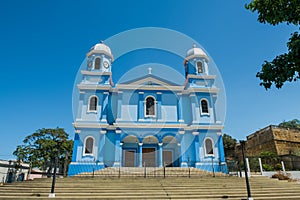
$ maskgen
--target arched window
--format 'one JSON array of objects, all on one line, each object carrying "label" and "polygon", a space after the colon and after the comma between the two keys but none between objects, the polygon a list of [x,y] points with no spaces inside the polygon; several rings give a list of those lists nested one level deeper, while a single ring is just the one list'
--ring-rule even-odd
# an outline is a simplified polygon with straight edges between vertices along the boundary
[{"label": "arched window", "polygon": [[214,153],[213,144],[213,140],[210,138],[206,138],[205,141],[205,154],[208,155],[213,155]]},{"label": "arched window", "polygon": [[209,110],[208,101],[206,99],[202,99],[200,103],[201,103],[201,114],[209,114]]},{"label": "arched window", "polygon": [[145,103],[145,115],[148,117],[154,117],[156,116],[155,101],[154,97],[149,96],[149,97],[146,98]]},{"label": "arched window", "polygon": [[100,68],[101,59],[98,57],[95,59],[95,63],[94,68],[95,70],[99,70]]},{"label": "arched window", "polygon": [[94,142],[94,141],[93,137],[87,137],[85,140],[84,154],[93,154]]},{"label": "arched window", "polygon": [[197,64],[197,69],[198,73],[203,73],[203,63],[200,61],[198,61]]},{"label": "arched window", "polygon": [[89,103],[89,111],[97,111],[98,98],[96,96],[92,96],[91,98],[90,96]]}]

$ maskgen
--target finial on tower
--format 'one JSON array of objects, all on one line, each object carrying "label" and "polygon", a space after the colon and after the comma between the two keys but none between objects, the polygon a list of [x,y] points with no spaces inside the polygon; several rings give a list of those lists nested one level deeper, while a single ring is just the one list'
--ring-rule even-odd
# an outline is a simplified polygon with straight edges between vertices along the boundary
[{"label": "finial on tower", "polygon": [[152,74],[152,68],[150,66],[148,69],[148,74]]},{"label": "finial on tower", "polygon": [[193,47],[194,48],[196,48],[196,44],[194,42]]}]

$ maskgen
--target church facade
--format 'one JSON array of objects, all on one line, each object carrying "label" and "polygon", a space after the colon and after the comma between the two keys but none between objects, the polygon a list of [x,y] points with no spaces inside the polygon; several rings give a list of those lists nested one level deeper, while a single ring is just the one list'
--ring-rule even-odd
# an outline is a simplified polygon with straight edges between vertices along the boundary
[{"label": "church facade", "polygon": [[79,92],[78,109],[74,123],[75,133],[72,161],[69,166],[69,175],[71,176],[85,172],[90,172],[108,167],[193,167],[209,171],[227,172],[222,137],[223,124],[217,120],[215,106],[219,90],[214,83],[216,76],[209,73],[209,58],[203,50],[195,46],[187,51],[183,66],[185,70],[185,83],[181,85],[152,74],[151,67],[146,75],[114,85],[112,78],[112,65],[114,58],[110,48],[102,42],[93,46],[86,56],[87,63],[85,69],[81,70],[82,80],[77,86]]}]

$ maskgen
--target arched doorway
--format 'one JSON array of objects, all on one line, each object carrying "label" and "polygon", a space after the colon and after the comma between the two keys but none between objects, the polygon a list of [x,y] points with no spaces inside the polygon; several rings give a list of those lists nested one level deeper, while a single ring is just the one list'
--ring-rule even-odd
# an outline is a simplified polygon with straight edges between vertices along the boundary
[{"label": "arched doorway", "polygon": [[146,136],[143,140],[142,158],[142,162],[144,166],[149,167],[156,167],[157,165],[157,150],[158,142],[159,142],[157,138],[153,136]]},{"label": "arched doorway", "polygon": [[130,136],[126,136],[122,142],[123,142],[122,151],[122,166],[125,167],[136,167],[138,164],[138,141],[137,137],[133,135],[128,135]]}]

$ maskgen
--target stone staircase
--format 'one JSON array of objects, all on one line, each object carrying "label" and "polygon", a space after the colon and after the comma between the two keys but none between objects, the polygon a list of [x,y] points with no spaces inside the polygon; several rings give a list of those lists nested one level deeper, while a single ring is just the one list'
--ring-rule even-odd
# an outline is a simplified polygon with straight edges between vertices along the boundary
[{"label": "stone staircase", "polygon": [[[153,177],[146,178],[140,177],[123,177],[119,178],[115,177],[78,177],[58,178],[55,191],[56,199],[197,199],[201,200],[214,199],[246,199],[247,195],[245,183],[245,179],[231,176],[219,176],[213,177],[208,175],[200,177],[168,177],[164,178],[160,177],[155,178]],[[290,182],[258,176],[252,176],[250,180],[252,195],[255,200],[280,199],[280,200],[295,199],[300,199],[300,185],[296,182]],[[5,186],[0,186],[0,199],[39,199],[48,198],[51,187],[51,179],[37,179],[33,181],[3,185]]]},{"label": "stone staircase", "polygon": [[[126,167],[116,168],[110,167],[112,168],[107,168],[100,170],[94,172],[82,173],[76,176],[98,176],[119,177],[127,177],[131,176],[136,177],[169,177],[183,177],[208,176],[212,176],[213,174],[213,173],[195,168],[186,168],[166,167],[168,168],[150,167],[145,168],[143,167]],[[214,174],[216,176],[225,176],[225,174],[217,172],[215,173]]]}]

